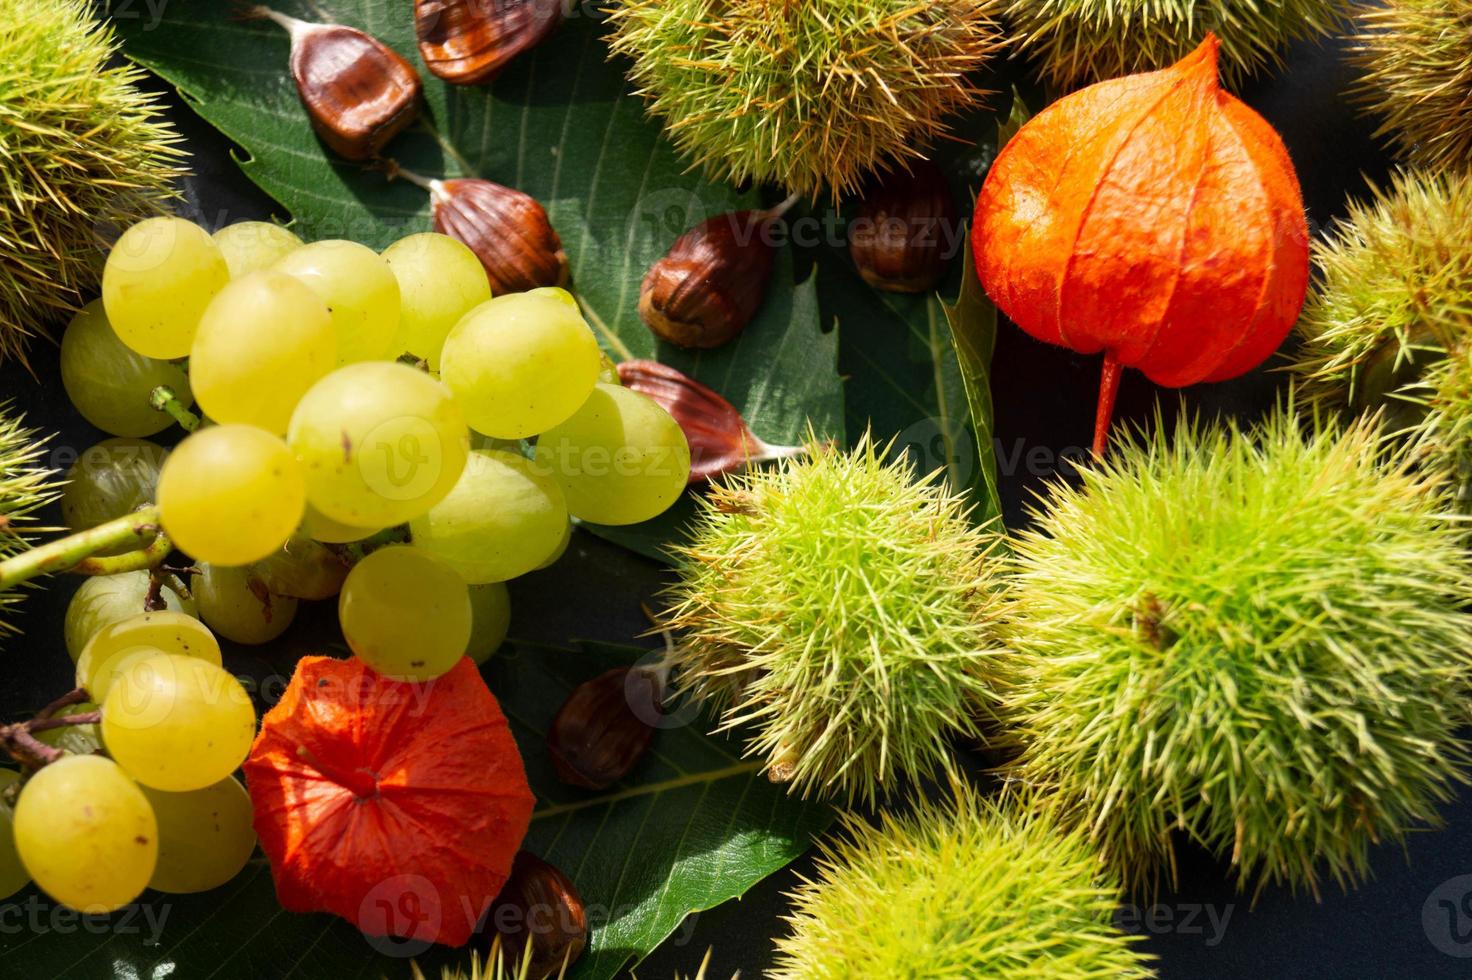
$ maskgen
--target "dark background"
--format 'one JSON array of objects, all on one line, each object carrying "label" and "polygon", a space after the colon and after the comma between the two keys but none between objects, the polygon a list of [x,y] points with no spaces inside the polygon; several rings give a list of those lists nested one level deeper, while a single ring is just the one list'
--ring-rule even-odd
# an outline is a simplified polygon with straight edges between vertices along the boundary
[{"label": "dark background", "polygon": [[[1181,888],[1150,907],[1125,911],[1120,924],[1146,934],[1165,978],[1447,978],[1472,976],[1472,936],[1461,945],[1440,899],[1467,904],[1456,926],[1472,933],[1472,880],[1450,881],[1472,873],[1472,792],[1465,792],[1446,811],[1446,828],[1415,835],[1405,850],[1384,847],[1374,855],[1374,879],[1347,893],[1328,883],[1321,898],[1271,889],[1257,898],[1238,894],[1226,870],[1203,855],[1184,855]],[[1370,138],[1371,125],[1347,106],[1341,94],[1351,77],[1339,46],[1296,45],[1282,73],[1247,85],[1242,95],[1282,132],[1299,170],[1312,227],[1318,232],[1344,212],[1345,201],[1388,173],[1389,163]],[[1024,461],[1013,473],[1003,469],[1001,485],[1009,527],[1024,521],[1026,501],[1054,474],[1048,466],[1027,466],[1029,450],[1045,459],[1089,443],[1099,361],[1038,344],[1004,323],[998,341],[993,388],[999,457]],[[575,638],[628,642],[647,627],[637,604],[660,587],[661,567],[579,531],[567,556],[553,568],[511,582],[514,638],[560,644]],[[742,899],[696,916],[638,970],[644,978],[668,978],[678,969],[692,975],[708,947],[715,947],[711,980],[739,971],[754,979],[771,959],[772,937],[781,931],[787,891],[814,871],[810,857],[760,883]],[[0,718],[20,717],[71,686],[71,665],[60,636],[63,611],[75,583],[63,576],[28,598],[20,622],[26,636],[6,643]],[[286,214],[237,171],[229,142],[194,116],[166,86],[157,86],[193,154],[194,175],[184,183],[189,203],[209,226]],[[0,400],[14,399],[32,424],[56,435],[51,445],[81,450],[102,438],[71,409],[60,386],[55,347],[43,342],[33,347],[34,378],[13,364],[0,369]],[[269,653],[243,648],[227,649],[227,667],[256,674],[318,644],[334,625],[332,603],[303,604],[299,624]],[[1236,382],[1193,389],[1183,396],[1193,410],[1250,417],[1272,403],[1282,377],[1261,370]],[[1117,419],[1147,421],[1159,396],[1172,415],[1180,395],[1159,391],[1130,371],[1120,394]]]}]

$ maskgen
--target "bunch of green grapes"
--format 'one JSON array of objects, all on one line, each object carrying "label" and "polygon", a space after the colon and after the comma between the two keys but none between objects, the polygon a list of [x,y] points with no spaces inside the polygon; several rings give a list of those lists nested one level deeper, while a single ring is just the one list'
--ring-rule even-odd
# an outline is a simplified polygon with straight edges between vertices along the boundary
[{"label": "bunch of green grapes", "polygon": [[[0,769],[0,895],[34,882],[57,900],[90,913],[132,902],[145,887],[184,893],[217,887],[238,873],[254,847],[249,798],[234,775],[255,737],[256,713],[242,685],[224,669],[218,635],[236,643],[269,643],[290,625],[300,603],[336,598],[342,633],[353,652],[376,671],[409,681],[434,679],[466,656],[481,664],[506,638],[511,612],[506,582],[556,561],[568,547],[573,519],[623,525],[655,517],[675,500],[689,481],[689,450],[678,424],[650,399],[618,386],[575,299],[560,288],[493,297],[485,268],[466,246],[440,234],[410,235],[382,253],[345,240],[304,243],[288,230],[260,222],[235,225],[212,234],[184,219],[160,216],[126,230],[105,262],[101,299],[76,314],[62,341],[62,382],[80,414],[110,436],[82,454],[68,472],[61,513],[71,529],[82,532],[141,511],[194,563],[87,579],[68,607],[65,630],[78,686],[89,700],[70,708],[77,722],[37,732],[60,755],[25,779]],[[171,449],[151,441],[177,420],[191,431]]]},{"label": "bunch of green grapes", "polygon": [[146,887],[173,893],[203,891],[225,884],[243,868],[255,846],[250,799],[234,775],[255,736],[256,714],[240,682],[222,668],[220,646],[209,629],[186,613],[166,610],[144,613],[94,629],[76,659],[76,681],[92,700],[64,709],[70,715],[100,715],[100,720],[38,732],[40,739],[63,753],[17,786],[18,774],[0,769],[0,899],[33,881],[56,900],[85,913],[108,912],[134,901]]},{"label": "bunch of green grapes", "polygon": [[[484,660],[505,635],[510,612],[503,583],[554,562],[568,546],[573,520],[626,525],[650,519],[670,506],[689,482],[689,448],[677,422],[649,398],[612,383],[596,338],[573,296],[558,287],[493,297],[484,265],[466,245],[440,234],[412,234],[379,253],[348,240],[304,243],[287,229],[253,221],[210,233],[185,219],[162,216],[124,232],[105,264],[101,302],[78,316],[69,334],[73,398],[84,415],[109,433],[138,442],[195,406],[206,420],[153,468],[117,461],[77,475],[73,527],[94,526],[155,499],[162,529],[201,569],[192,586],[199,616],[211,629],[237,642],[267,643],[288,626],[299,602],[339,597],[339,621],[350,648],[382,674],[418,680],[440,675],[466,654]],[[99,448],[114,456],[139,447],[113,440]]]}]

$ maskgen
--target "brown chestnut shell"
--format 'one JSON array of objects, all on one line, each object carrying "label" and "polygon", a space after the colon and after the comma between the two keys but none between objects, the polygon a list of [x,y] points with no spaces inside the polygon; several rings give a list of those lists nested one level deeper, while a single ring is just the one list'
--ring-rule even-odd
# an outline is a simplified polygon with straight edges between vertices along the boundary
[{"label": "brown chestnut shell", "polygon": [[651,722],[658,718],[663,696],[662,683],[653,672],[642,668],[616,667],[576,687],[553,719],[546,738],[546,746],[559,780],[567,784],[594,790],[607,788],[625,776],[646,754],[655,732]]},{"label": "brown chestnut shell", "polygon": [[569,270],[566,254],[544,208],[535,199],[521,191],[478,178],[463,178],[432,182],[431,189],[434,230],[462,241],[478,256],[487,272],[494,296],[546,286],[566,286]]},{"label": "brown chestnut shell", "polygon": [[718,347],[739,335],[763,303],[776,252],[766,232],[772,214],[765,211],[744,211],[717,215],[682,233],[666,254],[649,269],[641,285],[639,312],[644,322],[656,336],[678,346],[697,349]]},{"label": "brown chestnut shell", "polygon": [[862,277],[873,287],[886,291],[909,293],[925,292],[936,287],[943,278],[957,242],[961,240],[957,211],[943,172],[933,162],[920,160],[912,164],[910,171],[894,171],[875,178],[866,187],[858,210],[849,226],[849,252]]},{"label": "brown chestnut shell", "polygon": [[364,160],[378,156],[389,142],[418,117],[422,86],[418,73],[409,62],[383,42],[359,30],[341,25],[308,23],[258,7],[254,15],[271,18],[286,29],[291,37],[290,71],[315,132],[331,150],[349,160]]},{"label": "brown chestnut shell", "polygon": [[486,913],[479,931],[482,943],[488,946],[499,933],[507,964],[512,966],[512,974],[519,977],[527,945],[532,947],[526,976],[531,980],[555,976],[578,959],[586,945],[588,926],[585,904],[570,878],[558,868],[524,850],[517,853],[508,879]]},{"label": "brown chestnut shell", "polygon": [[473,85],[490,81],[516,57],[542,41],[554,31],[562,20],[562,0],[414,0],[416,34],[421,55],[430,72],[452,84]]}]

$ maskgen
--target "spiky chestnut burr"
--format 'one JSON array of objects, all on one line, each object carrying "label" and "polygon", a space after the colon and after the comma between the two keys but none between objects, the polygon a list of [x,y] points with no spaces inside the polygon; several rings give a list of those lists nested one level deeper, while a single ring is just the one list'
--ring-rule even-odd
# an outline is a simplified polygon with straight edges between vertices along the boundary
[{"label": "spiky chestnut burr", "polygon": [[1084,831],[1063,827],[1048,810],[1035,808],[1028,799],[989,801],[969,787],[957,786],[954,802],[920,802],[912,813],[881,813],[876,827],[855,816],[845,816],[840,840],[823,844],[817,879],[803,883],[793,895],[792,932],[777,941],[778,961],[771,980],[806,980],[816,977],[1046,977],[1050,980],[1093,980],[1153,977],[1149,956],[1111,921],[1120,897],[1118,883],[1104,870]]},{"label": "spiky chestnut burr", "polygon": [[1365,74],[1353,94],[1370,110],[1384,118],[1378,135],[1388,137],[1403,157],[1429,169],[1472,168],[1472,0],[1389,0],[1387,4],[1361,7],[1356,16],[1353,58]]},{"label": "spiky chestnut burr", "polygon": [[[10,412],[8,405],[0,404],[0,561],[23,550],[28,546],[27,529],[44,530],[35,526],[36,512],[59,496],[60,484],[51,470],[44,465],[45,445],[38,439],[36,431],[25,426],[22,419]],[[15,630],[5,621],[6,608],[20,600],[21,591],[0,589],[0,637]]]},{"label": "spiky chestnut burr", "polygon": [[974,103],[981,95],[967,75],[989,63],[1002,44],[993,16],[1001,0],[935,0],[918,4],[903,0],[732,0],[714,7],[705,0],[622,0],[612,11],[612,50],[633,60],[629,75],[678,148],[719,179],[768,182],[804,196],[850,191],[875,166],[921,156],[927,142],[947,131],[944,116]]},{"label": "spiky chestnut burr", "polygon": [[1056,484],[1031,528],[1014,536],[1015,566],[1003,635],[1011,644],[1006,709],[1024,746],[1009,774],[1047,793],[1056,811],[1086,831],[1127,884],[1148,892],[1174,872],[1173,842],[1190,839],[1234,866],[1239,887],[1280,883],[1316,891],[1321,874],[1347,885],[1367,874],[1369,849],[1437,820],[1437,810],[1467,778],[1469,751],[1459,734],[1472,718],[1472,580],[1466,557],[1468,530],[1449,513],[1452,499],[1442,478],[1392,449],[1373,420],[1309,426],[1282,406],[1252,431],[1180,422],[1173,439],[1159,433],[1122,438],[1106,459],[1083,466],[1078,485]]},{"label": "spiky chestnut burr", "polygon": [[663,620],[678,638],[671,656],[678,685],[721,709],[720,729],[739,729],[747,738],[746,753],[764,758],[769,777],[789,783],[794,793],[871,801],[896,787],[897,780],[951,767],[950,736],[978,737],[991,710],[997,650],[991,628],[998,604],[996,536],[967,522],[968,503],[932,477],[920,480],[907,456],[886,459],[892,447],[879,447],[867,435],[848,453],[809,440],[807,456],[718,480],[701,506],[688,543],[675,549],[679,581],[667,594],[670,607]]},{"label": "spiky chestnut burr", "polygon": [[1131,73],[1167,67],[1192,51],[1211,30],[1221,38],[1221,68],[1229,83],[1281,63],[1282,51],[1290,41],[1330,34],[1346,21],[1354,0],[1174,0],[1009,0],[1005,13],[1018,32],[1020,49],[1034,58],[1045,81],[1065,90]]},{"label": "spiky chestnut burr", "polygon": [[1289,357],[1289,368],[1298,377],[1306,408],[1352,414],[1381,408],[1390,430],[1407,436],[1409,442],[1468,479],[1472,460],[1472,234],[1472,174],[1438,176],[1412,171],[1396,176],[1388,189],[1376,190],[1368,200],[1350,203],[1346,218],[1334,233],[1315,243],[1315,266],[1322,272],[1297,327],[1302,343]]},{"label": "spiky chestnut burr", "polygon": [[155,99],[136,88],[144,72],[121,61],[112,31],[95,20],[87,0],[10,0],[0,5],[0,138],[0,359],[24,356],[25,341],[40,325],[74,311],[96,289],[105,245],[99,232],[108,223],[124,227],[156,210],[161,201],[171,196],[170,184],[180,173],[179,138],[164,120]]}]

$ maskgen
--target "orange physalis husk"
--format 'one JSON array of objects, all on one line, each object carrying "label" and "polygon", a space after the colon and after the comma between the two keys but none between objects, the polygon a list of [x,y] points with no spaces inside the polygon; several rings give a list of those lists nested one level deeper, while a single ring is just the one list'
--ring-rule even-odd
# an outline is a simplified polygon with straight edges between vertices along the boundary
[{"label": "orange physalis husk", "polygon": [[391,935],[455,945],[464,944],[506,880],[527,829],[534,802],[519,753],[500,708],[468,657],[436,680],[414,683],[384,679],[355,658],[307,657],[301,660],[280,702],[266,714],[244,769],[255,812],[254,826],[270,863],[279,901],[288,911],[330,911],[347,919],[368,935]]},{"label": "orange physalis husk", "polygon": [[1262,117],[1220,87],[1217,68],[1218,39],[1211,34],[1194,52],[1168,69],[1101,82],[1061,99],[1026,124],[1000,153],[977,200],[972,243],[980,281],[1001,310],[1031,336],[1082,353],[1105,352],[1095,432],[1095,452],[1103,452],[1121,367],[1137,367],[1157,384],[1172,387],[1230,379],[1256,367],[1278,347],[1296,320],[1306,294],[1309,271],[1308,231],[1298,180],[1281,138]]}]

